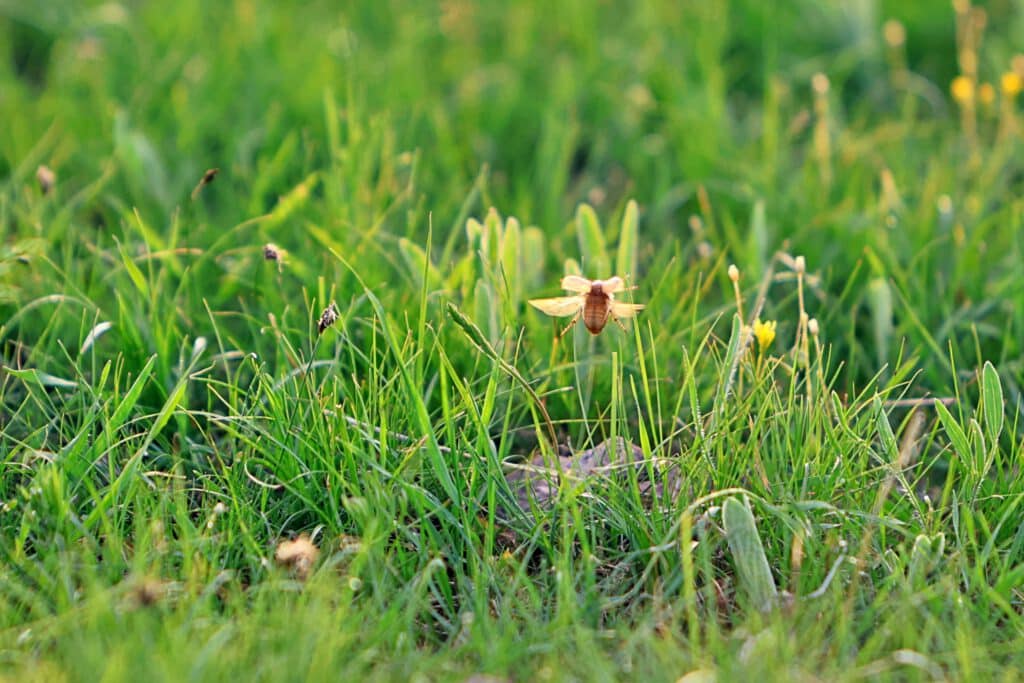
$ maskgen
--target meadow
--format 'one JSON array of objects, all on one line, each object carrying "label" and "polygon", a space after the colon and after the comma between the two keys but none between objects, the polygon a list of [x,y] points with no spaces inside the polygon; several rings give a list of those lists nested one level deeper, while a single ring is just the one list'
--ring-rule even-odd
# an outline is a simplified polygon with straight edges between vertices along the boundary
[{"label": "meadow", "polygon": [[[1019,680],[1024,674],[1024,41],[1024,3],[866,1],[563,2],[182,0],[176,3],[57,0],[41,3],[0,2],[0,665],[0,679],[25,681],[334,680],[466,681]],[[565,274],[629,282],[619,298],[645,309],[596,335],[536,310],[528,301],[557,296]]]}]

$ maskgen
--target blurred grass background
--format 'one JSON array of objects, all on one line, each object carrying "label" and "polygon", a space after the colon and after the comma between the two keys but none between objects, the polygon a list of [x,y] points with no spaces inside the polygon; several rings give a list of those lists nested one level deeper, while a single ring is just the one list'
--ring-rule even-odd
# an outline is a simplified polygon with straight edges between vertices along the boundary
[{"label": "blurred grass background", "polygon": [[[775,248],[797,244],[839,304],[830,308],[826,323],[844,330],[845,371],[863,379],[897,358],[901,335],[931,349],[934,366],[975,326],[986,357],[1019,357],[1021,308],[1008,303],[1020,286],[999,283],[1020,257],[1019,216],[1011,204],[1021,189],[1016,138],[993,147],[980,164],[964,163],[971,153],[955,133],[959,115],[945,95],[957,69],[954,9],[927,4],[858,1],[838,3],[619,3],[500,4],[451,1],[435,5],[306,3],[184,3],[172,12],[156,4],[51,2],[39,7],[7,2],[3,11],[10,56],[3,70],[2,170],[10,187],[23,187],[41,161],[59,171],[63,213],[56,237],[72,230],[101,240],[118,237],[133,206],[160,231],[207,167],[222,168],[217,190],[195,208],[197,221],[222,229],[266,212],[313,171],[332,174],[314,191],[327,202],[308,202],[284,225],[261,232],[310,263],[310,242],[296,226],[310,220],[345,242],[372,224],[386,236],[425,238],[428,212],[445,238],[474,186],[484,189],[475,205],[491,205],[540,226],[553,240],[545,255],[553,265],[573,256],[576,240],[563,229],[580,200],[616,211],[632,196],[644,207],[644,242],[649,256],[666,237],[693,244],[690,217],[710,218],[706,240],[741,267],[761,271]],[[1018,46],[1011,40],[1024,26],[1013,2],[991,3],[980,58],[981,78],[997,83]],[[867,305],[849,285],[851,279],[896,278],[896,331],[879,339],[853,323]],[[815,162],[812,75],[821,72],[830,79],[828,125],[832,141],[832,179],[823,179]],[[895,83],[880,24],[893,16],[906,25],[905,54],[914,79]],[[53,216],[15,192],[4,204],[9,227]],[[945,250],[955,225],[942,223],[935,202],[948,195],[968,236],[959,250]],[[902,203],[885,216],[879,201],[881,173],[888,171]],[[219,233],[192,228],[190,246],[204,248]],[[763,230],[748,230],[756,202],[765,202]],[[714,213],[706,217],[697,200],[697,188],[706,187]],[[995,123],[982,121],[982,138],[994,136]],[[1003,302],[983,305],[996,288]],[[902,306],[917,306],[911,325]],[[884,348],[858,349],[860,339]],[[948,388],[935,373],[933,389]],[[78,239],[59,244],[72,252]]]}]

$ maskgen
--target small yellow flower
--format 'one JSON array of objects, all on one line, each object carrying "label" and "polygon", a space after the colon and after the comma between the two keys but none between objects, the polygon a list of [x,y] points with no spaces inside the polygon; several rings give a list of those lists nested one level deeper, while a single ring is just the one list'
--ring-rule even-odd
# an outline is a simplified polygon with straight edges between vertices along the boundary
[{"label": "small yellow flower", "polygon": [[978,98],[981,103],[986,106],[991,106],[995,100],[995,90],[992,84],[988,83],[982,83],[978,89]]},{"label": "small yellow flower", "polygon": [[760,350],[763,352],[771,345],[775,338],[776,334],[776,321],[772,320],[763,322],[759,319],[755,321],[753,328],[753,333],[758,343]]},{"label": "small yellow flower", "polygon": [[1001,80],[1001,88],[1004,95],[1010,98],[1016,97],[1024,88],[1024,79],[1015,72],[1011,71],[1003,74]]},{"label": "small yellow flower", "polygon": [[972,101],[974,97],[974,83],[969,77],[962,75],[955,77],[951,83],[951,93],[954,99],[961,104],[967,103]]}]

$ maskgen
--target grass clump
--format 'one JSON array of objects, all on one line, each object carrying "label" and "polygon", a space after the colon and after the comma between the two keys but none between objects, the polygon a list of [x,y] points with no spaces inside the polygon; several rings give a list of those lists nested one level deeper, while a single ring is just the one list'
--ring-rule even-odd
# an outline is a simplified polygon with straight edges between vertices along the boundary
[{"label": "grass clump", "polygon": [[[1024,330],[1021,210],[1019,12],[1011,6],[824,5],[817,3],[480,4],[232,2],[66,3],[0,8],[7,49],[0,71],[0,451],[0,661],[11,676],[30,680],[219,679],[244,673],[258,679],[451,680],[1015,679],[1024,667],[1021,384]],[[594,336],[539,315],[526,302],[555,295],[561,276],[624,277],[643,312]]]}]

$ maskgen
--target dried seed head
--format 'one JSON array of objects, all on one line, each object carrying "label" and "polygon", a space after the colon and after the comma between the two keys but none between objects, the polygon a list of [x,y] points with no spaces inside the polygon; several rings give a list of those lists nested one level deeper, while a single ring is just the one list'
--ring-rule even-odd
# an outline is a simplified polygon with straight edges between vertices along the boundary
[{"label": "dried seed head", "polygon": [[819,332],[819,324],[816,318],[811,318],[808,322],[808,331],[810,335],[814,337],[818,336]]},{"label": "dried seed head", "polygon": [[965,49],[959,53],[959,62],[961,66],[961,70],[972,79],[976,78],[978,67],[978,57],[976,51],[969,49]]},{"label": "dried seed head", "polygon": [[286,252],[273,243],[267,243],[263,248],[263,256],[266,261],[271,261],[277,263],[277,269],[279,273],[283,272],[283,267],[285,262]]},{"label": "dried seed head", "polygon": [[738,268],[735,264],[731,264],[728,268],[728,276],[730,280],[734,283],[738,283],[740,276],[740,272]]},{"label": "dried seed head", "polygon": [[195,200],[204,187],[213,182],[219,172],[219,168],[209,168],[203,175],[191,193],[191,199]]},{"label": "dried seed head", "polygon": [[971,18],[973,23],[977,31],[983,31],[986,27],[988,18],[986,10],[981,7],[972,7]]},{"label": "dried seed head", "polygon": [[56,173],[46,165],[41,165],[37,167],[36,178],[43,195],[47,194],[54,188],[56,181]]},{"label": "dried seed head", "polygon": [[905,43],[906,37],[906,31],[904,26],[899,20],[891,19],[884,23],[883,28],[883,36],[886,43],[892,47],[900,47]]},{"label": "dried seed head", "polygon": [[318,333],[321,334],[338,320],[339,316],[339,312],[335,302],[331,302],[329,306],[325,308],[320,317],[318,323]]},{"label": "dried seed head", "polygon": [[980,103],[985,106],[990,106],[994,103],[996,94],[994,86],[989,83],[982,83],[978,89],[978,98]]},{"label": "dried seed head", "polygon": [[800,255],[795,258],[794,263],[794,271],[798,274],[802,274],[806,272],[806,261],[804,255]]},{"label": "dried seed head", "polygon": [[293,540],[287,540],[280,542],[275,552],[275,560],[280,564],[290,569],[299,580],[306,580],[320,552],[307,535],[304,534]]},{"label": "dried seed head", "polygon": [[830,88],[830,82],[827,76],[822,73],[817,73],[812,76],[811,84],[813,90],[817,96],[823,96],[827,94]]}]

